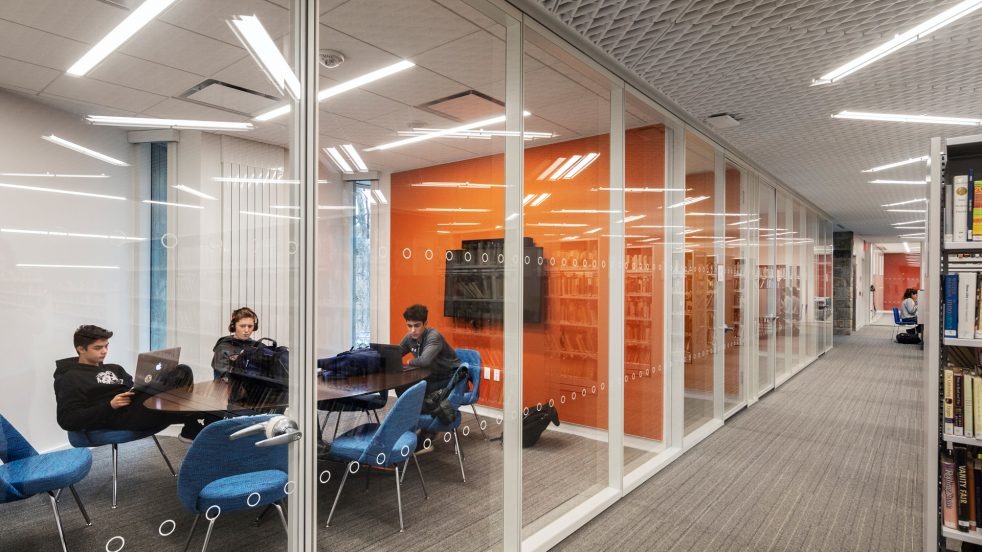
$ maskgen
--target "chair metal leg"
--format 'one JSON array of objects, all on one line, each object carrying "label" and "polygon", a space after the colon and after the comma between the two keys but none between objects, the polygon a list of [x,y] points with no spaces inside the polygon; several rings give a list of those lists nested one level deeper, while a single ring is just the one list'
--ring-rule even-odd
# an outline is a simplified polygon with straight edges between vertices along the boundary
[{"label": "chair metal leg", "polygon": [[197,524],[202,514],[197,514],[194,519],[191,526],[188,536],[185,543],[184,552],[187,552],[191,542],[196,529]]},{"label": "chair metal leg", "polygon": [[282,522],[284,529],[287,533],[289,537],[289,532],[287,520],[281,505],[277,503],[273,503],[272,505],[277,511]]},{"label": "chair metal leg", "polygon": [[[411,459],[407,458],[403,465],[402,472],[401,471],[400,485],[403,481],[408,467],[409,460]],[[415,457],[415,453],[413,453],[414,458]]]},{"label": "chair metal leg", "polygon": [[336,440],[340,422],[342,411],[338,410],[337,415],[336,424],[334,432],[333,439]]},{"label": "chair metal leg", "polygon": [[376,409],[373,409],[372,411],[375,417],[376,421],[376,423],[381,424],[380,419],[379,417]]},{"label": "chair metal leg", "polygon": [[261,525],[267,513],[273,508],[271,504],[265,507],[256,518],[253,523],[253,526],[258,527]]},{"label": "chair metal leg", "polygon": [[459,437],[456,429],[454,429],[453,434],[454,436],[455,448],[457,455],[461,473],[463,481],[466,482],[466,477],[464,471],[463,460],[463,456],[462,449]]},{"label": "chair metal leg", "polygon": [[[414,452],[412,456],[419,477],[424,494],[424,500],[428,500],[428,494],[423,477],[420,466],[417,458]],[[403,469],[403,478],[405,471],[405,466]]]},{"label": "chair metal leg", "polygon": [[76,490],[73,485],[70,485],[69,488],[85,520],[87,526],[92,526],[91,520]]},{"label": "chair metal leg", "polygon": [[490,440],[485,430],[481,425],[481,419],[477,412],[474,404],[472,402],[471,407],[479,428],[485,440]]},{"label": "chair metal leg", "polygon": [[215,521],[218,517],[208,520],[209,522],[201,552],[206,552],[210,539]]},{"label": "chair metal leg", "polygon": [[348,463],[346,466],[345,471],[336,496],[331,508],[327,521],[326,527],[330,528],[330,523],[334,513],[340,497],[340,495],[350,471],[352,463]]},{"label": "chair metal leg", "polygon": [[399,468],[397,464],[395,467],[396,484],[397,498],[399,518],[400,528],[400,532],[404,531],[403,515],[402,510],[401,492],[400,477]]},{"label": "chair metal leg", "polygon": [[156,445],[166,464],[173,476],[177,477],[177,475],[169,459],[158,440],[155,434],[152,438]]},{"label": "chair metal leg", "polygon": [[112,458],[112,509],[116,509],[117,505],[117,491],[118,469],[118,444],[114,443],[111,448]]},{"label": "chair metal leg", "polygon": [[55,500],[60,503],[60,495],[63,489],[59,489],[55,491]]},{"label": "chair metal leg", "polygon": [[56,523],[63,552],[68,552],[67,545],[65,539],[61,520],[57,504],[57,501],[54,493],[49,491],[48,494]]}]

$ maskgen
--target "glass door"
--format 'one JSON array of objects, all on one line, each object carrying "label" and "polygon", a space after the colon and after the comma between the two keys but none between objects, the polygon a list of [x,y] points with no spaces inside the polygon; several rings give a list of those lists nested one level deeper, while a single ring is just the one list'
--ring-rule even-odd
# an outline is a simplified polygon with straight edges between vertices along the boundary
[{"label": "glass door", "polygon": [[772,229],[775,219],[775,189],[760,179],[758,185],[758,221],[754,224],[756,240],[758,247],[756,280],[758,308],[757,314],[758,336],[758,384],[757,393],[760,397],[774,387],[774,378],[777,338],[777,322],[775,252],[775,243]]},{"label": "glass door", "polygon": [[723,311],[724,335],[723,340],[724,368],[724,414],[730,415],[746,403],[745,390],[746,360],[744,354],[747,330],[745,326],[746,306],[745,274],[746,270],[747,227],[753,217],[746,209],[747,178],[744,170],[727,160],[724,180],[725,208],[721,217],[717,217],[722,223],[723,232],[721,240],[713,240],[723,244],[723,280],[724,300]]}]

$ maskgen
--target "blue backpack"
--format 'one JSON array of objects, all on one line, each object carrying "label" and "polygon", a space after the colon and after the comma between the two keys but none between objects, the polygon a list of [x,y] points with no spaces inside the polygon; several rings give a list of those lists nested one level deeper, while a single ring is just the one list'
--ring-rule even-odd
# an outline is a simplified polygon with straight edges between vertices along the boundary
[{"label": "blue backpack", "polygon": [[317,360],[317,367],[321,370],[321,377],[325,379],[342,379],[354,376],[361,376],[376,373],[382,370],[383,364],[381,356],[377,350],[361,347],[342,352],[335,356]]},{"label": "blue backpack", "polygon": [[289,354],[287,346],[278,346],[275,340],[264,338],[244,346],[242,351],[236,358],[228,374],[231,387],[230,402],[264,408],[282,405],[287,402],[289,375]]}]

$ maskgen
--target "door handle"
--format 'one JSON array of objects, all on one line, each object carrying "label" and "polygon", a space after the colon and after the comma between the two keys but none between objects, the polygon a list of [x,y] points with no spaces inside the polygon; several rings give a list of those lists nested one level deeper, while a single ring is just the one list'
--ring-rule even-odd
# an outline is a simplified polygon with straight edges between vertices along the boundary
[{"label": "door handle", "polygon": [[271,418],[266,422],[252,425],[235,432],[229,436],[229,440],[236,440],[246,436],[262,433],[265,434],[266,438],[255,443],[255,447],[267,447],[285,444],[298,440],[302,438],[302,432],[298,431],[298,426],[296,422],[284,415],[279,415]]}]

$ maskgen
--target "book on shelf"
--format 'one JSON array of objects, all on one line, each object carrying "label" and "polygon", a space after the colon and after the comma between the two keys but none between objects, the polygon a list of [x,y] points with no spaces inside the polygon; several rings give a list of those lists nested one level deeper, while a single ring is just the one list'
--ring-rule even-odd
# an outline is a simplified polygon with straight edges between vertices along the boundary
[{"label": "book on shelf", "polygon": [[968,174],[968,185],[972,193],[970,194],[972,198],[971,207],[971,233],[968,238],[973,241],[982,241],[982,180],[978,181],[974,180],[974,169],[969,169]]},{"label": "book on shelf", "polygon": [[955,242],[963,242],[967,241],[968,215],[968,175],[955,175],[953,181],[953,227],[953,237]]},{"label": "book on shelf", "polygon": [[982,515],[982,461],[977,456],[971,459],[974,487],[974,501],[973,499],[974,513],[970,526],[976,531],[978,531],[980,518]]},{"label": "book on shelf", "polygon": [[953,451],[954,455],[955,469],[955,488],[956,510],[958,518],[957,523],[957,530],[966,532],[970,529],[969,515],[970,517],[969,498],[969,456],[967,448],[961,447],[954,447]]},{"label": "book on shelf", "polygon": [[973,241],[974,223],[975,190],[972,175],[970,170],[970,174],[967,177],[968,196],[967,201],[966,241]]},{"label": "book on shelf", "polygon": [[964,410],[964,437],[975,438],[974,425],[974,410],[973,403],[974,381],[975,377],[967,372],[964,376],[963,388],[964,394],[963,400]]},{"label": "book on shelf", "polygon": [[954,402],[954,436],[964,436],[964,372],[959,368],[954,370],[954,392],[953,396]]},{"label": "book on shelf", "polygon": [[941,460],[942,478],[943,523],[945,527],[952,529],[957,529],[957,518],[955,480],[955,467],[954,460],[951,456],[943,455]]},{"label": "book on shelf", "polygon": [[975,424],[975,438],[982,438],[982,377],[973,374],[972,379],[972,390],[974,411],[973,416]]},{"label": "book on shelf", "polygon": [[[953,231],[953,219],[952,221],[953,209],[951,207],[945,209],[943,215],[944,223],[944,239],[946,243],[952,242],[954,238]],[[943,187],[944,197],[944,205],[948,206],[953,206],[953,187],[951,182],[946,182]]]},{"label": "book on shelf", "polygon": [[954,435],[954,372],[952,368],[946,368],[944,371],[944,433],[950,435]]},{"label": "book on shelf", "polygon": [[976,324],[975,317],[976,310],[975,308],[978,273],[974,272],[967,272],[958,274],[958,327],[957,338],[970,339],[974,338]]},{"label": "book on shelf", "polygon": [[944,278],[944,337],[958,337],[958,290],[959,274],[946,274]]}]

